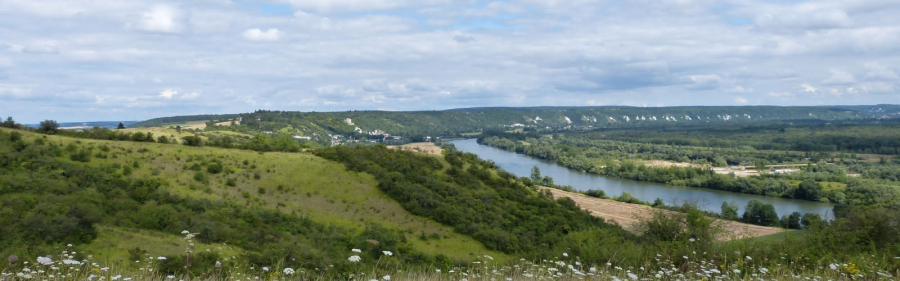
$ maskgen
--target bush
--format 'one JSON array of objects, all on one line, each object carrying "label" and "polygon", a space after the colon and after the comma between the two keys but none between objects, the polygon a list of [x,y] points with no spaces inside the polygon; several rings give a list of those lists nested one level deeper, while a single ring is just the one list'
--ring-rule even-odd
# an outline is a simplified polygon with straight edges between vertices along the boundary
[{"label": "bush", "polygon": [[222,172],[223,170],[223,168],[221,164],[219,163],[212,163],[207,166],[207,172],[209,172],[211,174],[217,174]]},{"label": "bush", "polygon": [[202,182],[206,181],[206,176],[204,173],[200,172],[195,172],[193,178],[195,181]]}]

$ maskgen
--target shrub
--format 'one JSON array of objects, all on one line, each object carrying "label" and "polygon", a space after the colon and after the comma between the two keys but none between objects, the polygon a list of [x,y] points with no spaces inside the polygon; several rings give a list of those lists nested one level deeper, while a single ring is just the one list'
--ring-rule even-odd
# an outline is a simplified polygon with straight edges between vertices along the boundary
[{"label": "shrub", "polygon": [[223,170],[223,168],[221,164],[219,163],[212,163],[207,166],[207,172],[209,172],[211,174],[217,174],[222,172]]}]

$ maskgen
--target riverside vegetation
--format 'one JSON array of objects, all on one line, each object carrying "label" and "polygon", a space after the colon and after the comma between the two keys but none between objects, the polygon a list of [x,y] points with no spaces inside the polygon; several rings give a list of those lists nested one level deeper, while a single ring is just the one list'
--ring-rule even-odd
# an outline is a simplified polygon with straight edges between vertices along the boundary
[{"label": "riverside vegetation", "polygon": [[[636,180],[795,199],[836,203],[838,213],[850,206],[866,206],[896,208],[900,203],[900,162],[897,149],[900,138],[900,124],[895,121],[865,121],[828,123],[809,121],[786,123],[768,123],[749,125],[690,126],[657,128],[635,128],[564,134],[510,133],[499,131],[487,131],[478,139],[480,143],[553,161],[570,168],[597,174]],[[743,177],[715,171],[716,167],[739,166],[757,171],[755,175]],[[644,164],[656,160],[662,160],[683,165],[657,166]],[[766,225],[778,224],[777,220],[767,220]],[[791,170],[775,170],[789,166]]]},{"label": "riverside vegetation", "polygon": [[88,139],[57,135],[56,130],[27,130],[12,122],[0,131],[0,251],[7,259],[1,279],[261,279],[447,280],[530,279],[550,278],[563,279],[789,279],[799,277],[888,279],[900,274],[900,212],[890,204],[850,205],[832,221],[815,221],[802,230],[763,238],[715,242],[716,226],[692,205],[681,206],[678,213],[661,212],[644,222],[642,234],[633,234],[589,215],[568,199],[554,199],[528,179],[516,178],[472,154],[449,151],[442,156],[390,150],[382,146],[321,148],[297,152],[266,152],[203,146],[203,142],[180,144]]}]

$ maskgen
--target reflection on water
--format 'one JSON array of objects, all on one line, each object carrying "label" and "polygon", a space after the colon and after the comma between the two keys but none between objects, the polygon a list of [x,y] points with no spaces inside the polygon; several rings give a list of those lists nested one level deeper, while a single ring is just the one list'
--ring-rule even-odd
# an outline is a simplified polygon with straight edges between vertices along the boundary
[{"label": "reflection on water", "polygon": [[557,185],[569,185],[578,190],[587,190],[591,189],[602,190],[609,196],[617,196],[623,192],[628,192],[640,200],[651,202],[659,198],[671,206],[674,201],[679,203],[689,200],[698,202],[701,208],[718,213],[723,202],[736,203],[740,208],[739,214],[743,213],[743,208],[749,200],[755,199],[774,206],[779,216],[786,215],[796,211],[802,213],[817,213],[823,216],[831,217],[832,204],[799,200],[794,200],[754,195],[706,189],[669,186],[661,184],[603,177],[569,169],[554,162],[540,159],[484,145],[477,144],[476,140],[472,139],[450,141],[461,151],[477,154],[480,158],[493,161],[501,168],[519,177],[529,177],[533,166],[538,166],[543,176],[551,176]]}]

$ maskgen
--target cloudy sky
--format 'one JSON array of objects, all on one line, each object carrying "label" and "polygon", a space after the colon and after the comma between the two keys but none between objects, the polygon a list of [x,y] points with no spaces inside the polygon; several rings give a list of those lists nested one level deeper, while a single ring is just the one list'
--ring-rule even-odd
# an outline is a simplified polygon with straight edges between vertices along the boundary
[{"label": "cloudy sky", "polygon": [[900,0],[793,1],[703,0],[646,0],[624,1],[545,0],[476,1],[472,0],[195,0],[191,1],[97,0],[0,0],[0,115],[31,123],[48,118],[64,121],[131,120],[186,114],[249,112],[258,109],[317,111],[360,109],[405,110],[489,106],[590,105],[670,106],[675,105],[807,105],[900,103]]}]

